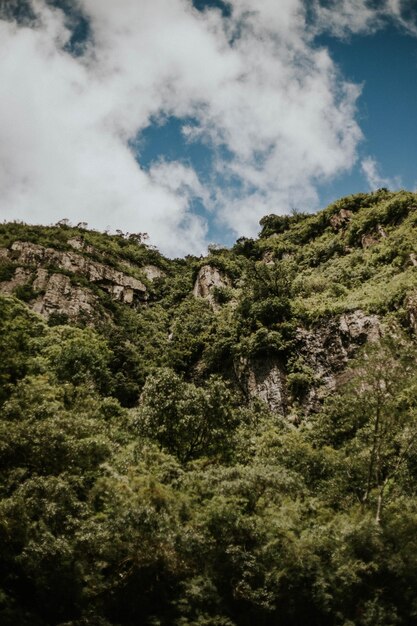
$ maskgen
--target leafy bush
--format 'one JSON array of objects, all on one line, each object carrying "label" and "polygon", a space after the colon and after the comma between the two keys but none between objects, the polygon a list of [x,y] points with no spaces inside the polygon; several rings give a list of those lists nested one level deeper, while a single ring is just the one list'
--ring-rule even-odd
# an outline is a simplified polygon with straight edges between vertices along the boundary
[{"label": "leafy bush", "polygon": [[[0,225],[0,245],[7,246],[19,239],[67,250],[69,237],[83,237],[83,254],[140,278],[142,266],[151,260],[165,271],[165,277],[150,284],[148,302],[132,308],[100,292],[96,316],[82,329],[82,321],[51,314],[48,325],[14,296],[0,296],[0,622],[5,625],[190,626],[227,626],[319,624],[325,626],[409,625],[417,614],[417,434],[416,323],[417,263],[415,194],[380,191],[341,199],[317,215],[265,218],[263,225],[276,231],[260,240],[240,240],[232,250],[212,250],[207,258],[164,259],[137,235],[110,235],[64,225],[44,228],[20,224]],[[210,262],[233,279],[233,288],[211,291],[226,306],[216,307],[191,295],[196,272]],[[383,339],[364,344],[362,356],[352,359],[373,324],[341,326],[340,314],[357,311],[378,313]],[[339,229],[331,226],[330,219],[343,208],[352,212]],[[268,409],[279,394],[288,409],[284,417]],[[372,232],[380,237],[363,248],[361,237]]]},{"label": "leafy bush", "polygon": [[20,300],[24,302],[29,302],[35,298],[37,294],[36,294],[31,283],[27,283],[25,284],[16,286],[13,291],[14,295]]},{"label": "leafy bush", "polygon": [[265,238],[269,237],[274,234],[279,234],[284,232],[289,229],[291,222],[291,215],[278,215],[272,214],[263,217],[259,222],[262,227],[262,229],[259,235],[260,238]]},{"label": "leafy bush", "polygon": [[236,242],[232,248],[232,252],[237,255],[241,255],[249,259],[260,259],[260,250],[255,240],[250,238],[244,237],[240,237]]},{"label": "leafy bush", "polygon": [[15,272],[16,266],[15,264],[9,261],[5,261],[1,263],[0,264],[0,282],[3,281],[10,281],[13,277]]},{"label": "leafy bush", "polygon": [[225,287],[220,287],[214,286],[211,292],[216,303],[222,305],[228,303],[233,297],[233,292],[231,288]]},{"label": "leafy bush", "polygon": [[236,424],[231,405],[231,395],[224,383],[218,378],[210,378],[203,389],[185,382],[171,370],[163,369],[148,377],[141,399],[141,404],[135,424],[140,433],[159,442],[166,450],[178,457],[181,462],[186,462],[204,455],[213,455],[227,450],[227,437],[230,436]]}]

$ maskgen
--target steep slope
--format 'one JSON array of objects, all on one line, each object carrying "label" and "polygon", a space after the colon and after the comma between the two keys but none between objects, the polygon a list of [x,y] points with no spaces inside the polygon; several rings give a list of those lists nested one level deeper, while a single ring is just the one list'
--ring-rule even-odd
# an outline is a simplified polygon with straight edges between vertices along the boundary
[{"label": "steep slope", "polygon": [[0,292],[16,295],[53,324],[69,322],[94,325],[118,344],[119,359],[123,360],[122,347],[144,353],[148,366],[140,376],[142,385],[151,364],[168,365],[191,380],[200,381],[211,373],[220,373],[232,382],[246,397],[259,396],[270,408],[295,417],[294,404],[306,410],[315,410],[320,399],[337,384],[337,378],[361,345],[380,336],[389,320],[395,319],[405,329],[412,330],[416,323],[417,286],[416,281],[417,250],[415,232],[417,221],[415,193],[380,191],[373,194],[360,194],[340,200],[317,215],[267,216],[261,221],[262,231],[258,240],[240,239],[232,249],[212,249],[207,258],[170,261],[142,242],[140,235],[106,235],[66,226],[43,228],[15,224],[2,226],[0,255],[1,273]]},{"label": "steep slope", "polygon": [[205,258],[166,259],[148,244],[143,234],[103,234],[63,223],[53,227],[6,224],[0,225],[0,622],[6,626],[236,626],[297,626],[302,623],[314,626],[406,626],[416,622],[417,547],[417,194],[382,190],[341,199],[316,215],[265,216],[259,239],[240,238],[231,249],[212,247]]}]

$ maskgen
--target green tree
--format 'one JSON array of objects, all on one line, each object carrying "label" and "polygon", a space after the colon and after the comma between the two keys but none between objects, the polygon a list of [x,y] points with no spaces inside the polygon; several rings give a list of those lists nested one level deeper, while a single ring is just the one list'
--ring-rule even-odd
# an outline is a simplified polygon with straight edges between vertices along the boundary
[{"label": "green tree", "polygon": [[183,521],[187,514],[187,502],[185,496],[173,486],[180,473],[178,462],[153,444],[147,443],[126,446],[113,460],[112,464],[105,464],[103,476],[99,477],[90,493],[89,499],[95,513],[80,525],[78,537],[79,545],[91,561],[87,592],[96,608],[95,617],[101,613],[113,624],[133,625],[138,624],[174,624],[175,600],[179,593],[179,586],[186,574],[187,566],[181,547],[181,534]]},{"label": "green tree", "polygon": [[340,388],[337,396],[329,400],[327,418],[322,423],[332,443],[345,452],[350,467],[352,483],[363,506],[374,506],[376,523],[380,523],[385,499],[407,485],[410,478],[410,471],[415,463],[417,451],[417,376],[416,372],[417,350],[413,344],[398,332],[398,328],[396,333],[385,337],[379,342],[367,345],[362,357],[352,365],[346,375],[347,382]]},{"label": "green tree", "polygon": [[98,390],[103,391],[110,388],[110,374],[109,365],[112,354],[105,339],[91,328],[80,329],[68,326],[56,326],[51,329],[43,344],[41,354],[47,361],[47,367],[55,373],[59,382],[70,382],[74,385],[89,384],[95,386]]},{"label": "green tree", "polygon": [[236,418],[233,410],[231,394],[223,381],[217,377],[210,378],[204,388],[185,382],[170,369],[162,368],[148,378],[144,387],[135,425],[139,433],[153,439],[183,462],[202,456],[210,456],[227,451],[228,441],[236,425]]},{"label": "green tree", "polygon": [[14,299],[0,295],[0,351],[1,355],[0,364],[0,404],[8,397],[15,385],[28,371],[32,359],[37,353],[35,338],[45,336],[46,327],[42,320],[29,312],[23,304]]}]

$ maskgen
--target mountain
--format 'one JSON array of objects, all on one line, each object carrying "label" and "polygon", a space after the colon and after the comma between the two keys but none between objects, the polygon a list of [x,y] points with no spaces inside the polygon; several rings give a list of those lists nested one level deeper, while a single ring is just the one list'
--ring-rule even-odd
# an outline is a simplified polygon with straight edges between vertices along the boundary
[{"label": "mountain", "polygon": [[62,223],[48,227],[11,223],[0,224],[0,405],[0,619],[5,625],[208,625],[229,626],[412,624],[416,618],[417,456],[417,194],[381,189],[371,194],[357,194],[337,201],[318,214],[265,215],[258,239],[240,238],[231,249],[211,246],[205,258],[167,259],[148,243],[144,233],[110,235]]}]

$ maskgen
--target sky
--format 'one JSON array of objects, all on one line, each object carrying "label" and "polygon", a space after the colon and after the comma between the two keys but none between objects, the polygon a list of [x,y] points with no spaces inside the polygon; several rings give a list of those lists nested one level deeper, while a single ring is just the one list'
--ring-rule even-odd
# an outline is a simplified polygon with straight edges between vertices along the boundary
[{"label": "sky", "polygon": [[101,230],[149,233],[150,242],[170,257],[204,253],[209,242],[230,246],[237,238],[257,236],[260,217],[270,213],[283,214],[295,209],[314,213],[341,196],[385,187],[415,189],[417,185],[417,4],[416,0],[99,0],[0,0],[0,219],[49,224],[65,219]]}]

